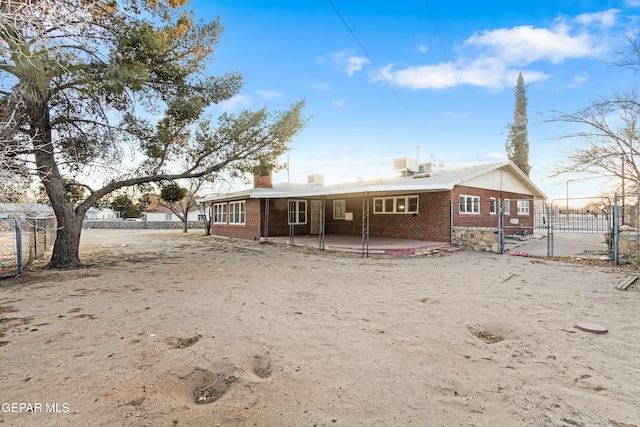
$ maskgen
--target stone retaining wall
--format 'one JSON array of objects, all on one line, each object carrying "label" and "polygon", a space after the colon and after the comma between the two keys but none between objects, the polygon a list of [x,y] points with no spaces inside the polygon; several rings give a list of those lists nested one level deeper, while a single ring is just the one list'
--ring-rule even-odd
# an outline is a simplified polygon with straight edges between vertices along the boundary
[{"label": "stone retaining wall", "polygon": [[[83,223],[83,228],[112,229],[182,229],[184,224],[180,221],[130,221],[86,220]],[[204,225],[203,221],[188,221],[188,229],[203,229]]]},{"label": "stone retaining wall", "polygon": [[628,265],[639,266],[639,250],[640,248],[638,238],[638,231],[634,230],[630,231],[620,231],[618,238],[618,265]]},{"label": "stone retaining wall", "polygon": [[498,236],[496,228],[488,227],[454,227],[453,236],[453,245],[476,251],[498,253],[499,249],[498,244]]}]

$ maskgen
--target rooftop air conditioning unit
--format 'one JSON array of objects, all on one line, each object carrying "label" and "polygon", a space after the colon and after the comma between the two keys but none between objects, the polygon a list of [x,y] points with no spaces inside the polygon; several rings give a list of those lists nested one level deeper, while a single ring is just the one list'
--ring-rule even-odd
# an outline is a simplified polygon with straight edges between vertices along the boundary
[{"label": "rooftop air conditioning unit", "polygon": [[393,172],[411,173],[415,173],[417,170],[416,158],[402,157],[393,159]]},{"label": "rooftop air conditioning unit", "polygon": [[315,174],[311,174],[313,175],[308,175],[307,180],[309,185],[310,184],[314,184],[323,185],[324,183],[324,179],[323,175]]}]

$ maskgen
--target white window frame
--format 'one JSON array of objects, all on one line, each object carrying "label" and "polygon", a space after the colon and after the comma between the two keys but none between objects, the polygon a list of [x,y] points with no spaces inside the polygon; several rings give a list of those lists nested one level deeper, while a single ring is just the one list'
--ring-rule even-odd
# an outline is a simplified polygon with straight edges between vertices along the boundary
[{"label": "white window frame", "polygon": [[480,214],[480,197],[478,196],[469,195],[461,194],[459,197],[459,213],[466,214],[472,214],[476,215]]},{"label": "white window frame", "polygon": [[497,214],[497,199],[494,197],[490,197],[489,210],[490,214],[494,215]]},{"label": "white window frame", "polygon": [[506,215],[510,215],[510,199],[504,199],[503,204],[503,214]]},{"label": "white window frame", "polygon": [[241,201],[228,202],[229,207],[228,214],[228,223],[234,225],[244,225],[246,222],[246,201],[243,200]]},{"label": "white window frame", "polygon": [[169,212],[168,212],[166,213],[165,214],[165,219],[163,220],[168,221],[172,221],[173,219],[173,213]]},{"label": "white window frame", "polygon": [[530,201],[528,200],[518,200],[517,203],[517,215],[521,215],[526,216],[530,215]]},{"label": "white window frame", "polygon": [[[292,199],[288,201],[289,212],[288,213],[288,225],[297,225],[306,224],[308,216],[307,201],[303,200]],[[292,213],[294,215],[294,219],[292,222]],[[305,209],[299,209],[302,205]],[[301,218],[302,214],[304,214],[304,218]]]},{"label": "white window frame", "polygon": [[346,209],[346,200],[342,199],[340,200],[334,200],[333,203],[333,219],[345,219]]},{"label": "white window frame", "polygon": [[[419,195],[409,195],[407,196],[383,197],[374,198],[374,214],[414,214],[418,213],[419,207]],[[415,207],[412,211],[411,206],[410,199],[415,199]],[[378,207],[378,201],[380,204]]]},{"label": "white window frame", "polygon": [[227,222],[227,204],[226,202],[224,203],[216,203],[215,202],[213,211],[214,211],[213,215],[214,219],[214,224],[226,224]]}]

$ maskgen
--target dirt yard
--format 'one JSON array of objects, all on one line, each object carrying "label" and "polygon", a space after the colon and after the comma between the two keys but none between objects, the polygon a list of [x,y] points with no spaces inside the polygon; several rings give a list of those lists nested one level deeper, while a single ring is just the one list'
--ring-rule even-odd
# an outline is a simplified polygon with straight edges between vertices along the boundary
[{"label": "dirt yard", "polygon": [[[370,257],[213,238],[194,230],[187,235],[174,231],[84,230],[82,258],[95,266],[69,271],[31,271],[18,278],[0,281],[0,424],[10,426],[592,426],[632,426],[640,423],[640,293],[637,289],[617,290],[614,285],[639,271],[523,257],[463,252],[414,257]],[[609,333],[597,334],[575,329],[576,322],[592,322],[606,327]]]}]

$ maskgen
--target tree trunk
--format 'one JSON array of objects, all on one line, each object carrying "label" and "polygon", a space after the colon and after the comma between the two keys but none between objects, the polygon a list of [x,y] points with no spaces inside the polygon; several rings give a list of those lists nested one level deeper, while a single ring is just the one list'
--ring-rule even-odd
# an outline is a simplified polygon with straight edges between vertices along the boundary
[{"label": "tree trunk", "polygon": [[66,220],[63,226],[57,230],[57,234],[48,268],[69,268],[82,266],[79,257],[79,248],[82,226],[82,220],[77,218],[74,220]]},{"label": "tree trunk", "polygon": [[39,142],[39,146],[34,153],[37,172],[44,186],[58,223],[58,229],[57,234],[48,268],[70,268],[82,266],[79,257],[79,245],[83,219],[86,209],[78,211],[74,208],[73,202],[68,197],[64,179],[60,172],[54,153],[49,115],[46,102],[39,103],[32,104],[31,111],[35,112],[31,127],[32,137]]},{"label": "tree trunk", "polygon": [[188,231],[188,220],[186,217],[183,221],[183,230],[182,228],[183,233],[187,233]]}]

